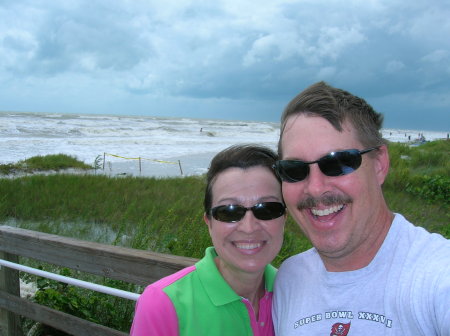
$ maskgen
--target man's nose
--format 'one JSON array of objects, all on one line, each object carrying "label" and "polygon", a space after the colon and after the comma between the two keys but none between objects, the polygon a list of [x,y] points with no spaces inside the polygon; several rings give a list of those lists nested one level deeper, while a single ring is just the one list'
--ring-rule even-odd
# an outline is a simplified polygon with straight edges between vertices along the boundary
[{"label": "man's nose", "polygon": [[307,177],[304,182],[305,184],[305,193],[314,197],[322,196],[324,192],[328,191],[328,182],[330,177],[327,176],[322,172],[317,164],[311,164],[309,173]]}]

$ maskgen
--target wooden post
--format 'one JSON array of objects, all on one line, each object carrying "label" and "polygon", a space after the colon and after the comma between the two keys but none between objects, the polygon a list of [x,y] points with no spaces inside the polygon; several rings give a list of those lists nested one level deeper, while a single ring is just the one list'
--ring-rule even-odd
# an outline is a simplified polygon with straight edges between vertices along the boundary
[{"label": "wooden post", "polygon": [[181,174],[182,176],[183,174],[183,173],[180,160],[178,160],[180,170]]},{"label": "wooden post", "polygon": [[[8,311],[4,309],[0,309],[0,336],[22,336],[23,334],[20,323],[20,316]],[[15,270],[2,266],[0,266],[0,290],[16,296],[20,296],[20,289],[19,272]],[[0,251],[0,258],[9,261],[17,263],[19,259],[17,255],[14,255]]]},{"label": "wooden post", "polygon": [[105,168],[105,158],[106,154],[104,151],[103,160],[103,172]]},{"label": "wooden post", "polygon": [[139,170],[141,176],[141,157],[139,157]]}]

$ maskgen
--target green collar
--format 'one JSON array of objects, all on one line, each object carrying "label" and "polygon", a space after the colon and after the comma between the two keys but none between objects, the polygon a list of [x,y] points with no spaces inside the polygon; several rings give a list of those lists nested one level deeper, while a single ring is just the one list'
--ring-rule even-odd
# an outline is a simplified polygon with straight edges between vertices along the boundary
[{"label": "green collar", "polygon": [[[196,269],[202,286],[214,305],[219,306],[243,299],[239,295],[238,296],[225,280],[217,268],[214,260],[217,256],[217,253],[213,247],[208,247],[205,252],[205,257],[196,263]],[[270,264],[266,266],[264,274],[266,291],[271,292],[273,289],[273,284],[277,270]]]}]

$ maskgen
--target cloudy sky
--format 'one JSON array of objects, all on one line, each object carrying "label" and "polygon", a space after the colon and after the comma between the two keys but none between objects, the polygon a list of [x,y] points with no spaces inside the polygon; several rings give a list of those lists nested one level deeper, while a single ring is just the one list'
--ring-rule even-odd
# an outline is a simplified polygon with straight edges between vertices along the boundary
[{"label": "cloudy sky", "polygon": [[385,114],[385,128],[450,131],[450,2],[446,0],[277,0],[270,1],[240,0],[201,1],[197,0],[74,0],[70,1],[0,0],[0,110],[7,111],[137,115],[271,121],[279,121],[280,112],[293,96],[314,82],[322,80],[365,98],[376,110]]}]

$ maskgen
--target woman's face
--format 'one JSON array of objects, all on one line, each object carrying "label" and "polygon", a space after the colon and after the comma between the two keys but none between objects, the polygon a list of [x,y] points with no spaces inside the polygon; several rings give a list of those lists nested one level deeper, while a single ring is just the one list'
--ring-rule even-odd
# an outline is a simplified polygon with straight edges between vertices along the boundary
[{"label": "woman's face", "polygon": [[[253,273],[262,273],[266,265],[270,263],[278,253],[282,245],[284,226],[286,215],[270,220],[260,220],[255,217],[252,211],[248,210],[239,222],[229,223],[220,221],[211,216],[209,219],[205,214],[205,218],[213,244],[218,254],[217,263],[220,271],[226,279],[226,273],[234,275],[238,272]],[[283,202],[280,183],[269,169],[261,166],[257,166],[246,169],[236,168],[229,168],[218,175],[212,187],[212,207],[231,204],[244,206],[248,208],[263,202]]]}]

